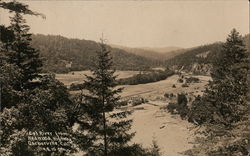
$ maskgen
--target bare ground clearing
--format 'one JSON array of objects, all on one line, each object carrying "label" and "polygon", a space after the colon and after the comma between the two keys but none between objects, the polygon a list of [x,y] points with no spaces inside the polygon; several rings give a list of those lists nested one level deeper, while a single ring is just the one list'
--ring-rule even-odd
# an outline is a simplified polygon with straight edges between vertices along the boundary
[{"label": "bare ground clearing", "polygon": [[[68,86],[73,83],[83,83],[83,82],[85,78],[85,74],[87,75],[91,75],[91,72],[89,71],[73,71],[75,72],[71,72],[66,74],[56,74],[56,79],[57,79],[63,83],[64,83],[64,85]],[[116,71],[115,75],[119,75],[118,78],[127,78],[139,73],[138,71]]]},{"label": "bare ground clearing", "polygon": [[[167,105],[168,101],[165,101],[163,97],[164,93],[171,93],[175,94],[183,92],[186,93],[192,93],[195,95],[202,94],[202,91],[210,79],[210,77],[206,76],[193,76],[198,78],[202,81],[199,83],[193,83],[189,84],[189,87],[181,87],[182,83],[177,83],[178,75],[175,75],[170,77],[165,80],[153,83],[144,84],[136,85],[132,85],[122,86],[125,87],[121,97],[132,96],[140,96],[151,100],[147,103],[133,107],[134,111],[133,116],[132,114],[133,122],[132,131],[136,131],[136,134],[132,142],[141,143],[143,146],[148,147],[152,144],[154,137],[158,144],[161,149],[163,156],[177,156],[181,155],[180,153],[192,147],[192,144],[188,143],[193,139],[192,133],[189,129],[192,125],[185,120],[181,120],[179,116],[172,115],[161,108]],[[176,84],[176,88],[172,88],[172,84]]]},{"label": "bare ground clearing", "polygon": [[[142,144],[144,147],[148,147],[152,144],[152,140],[155,139],[160,147],[163,156],[180,156],[182,152],[192,147],[192,143],[191,145],[190,142],[193,138],[193,132],[189,129],[192,125],[185,120],[181,120],[179,116],[175,115],[172,115],[161,108],[167,105],[168,101],[164,97],[164,93],[171,93],[175,94],[182,93],[186,93],[196,95],[202,94],[205,86],[211,78],[208,76],[192,76],[197,77],[202,81],[199,83],[193,83],[189,84],[189,87],[181,87],[182,83],[178,83],[177,81],[179,77],[178,75],[174,75],[164,80],[157,82],[145,84],[133,85],[124,85],[124,90],[121,95],[122,97],[137,96],[146,98],[150,101],[144,104],[128,108],[135,110],[131,116],[133,123],[131,131],[136,133],[136,134],[132,141],[133,142]],[[175,84],[177,88],[172,88],[173,84]]]}]

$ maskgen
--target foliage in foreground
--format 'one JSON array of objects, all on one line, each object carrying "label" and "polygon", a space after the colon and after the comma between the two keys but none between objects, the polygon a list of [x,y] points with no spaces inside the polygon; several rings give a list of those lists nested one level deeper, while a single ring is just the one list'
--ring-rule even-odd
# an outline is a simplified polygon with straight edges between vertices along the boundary
[{"label": "foliage in foreground", "polygon": [[[80,145],[80,148],[87,152],[87,155],[110,155],[114,152],[117,152],[125,148],[129,147],[128,143],[134,135],[134,133],[129,133],[131,126],[132,120],[126,117],[132,113],[129,111],[124,111],[118,110],[121,106],[119,93],[122,91],[122,88],[115,88],[117,85],[115,72],[112,68],[113,63],[109,51],[104,43],[100,43],[100,49],[97,53],[97,60],[95,60],[95,65],[92,70],[92,76],[87,76],[86,74],[86,79],[84,83],[84,88],[88,91],[86,94],[82,94],[77,101],[79,104],[79,108],[80,112],[77,118],[79,125],[77,132],[77,141]],[[84,135],[84,132],[87,132],[87,135]],[[86,142],[85,146],[82,142]]]},{"label": "foliage in foreground", "polygon": [[191,108],[189,119],[191,121],[202,126],[202,128],[197,131],[199,137],[196,138],[195,145],[192,149],[186,152],[187,155],[196,156],[201,156],[205,155],[212,156],[224,156],[231,155],[229,156],[248,155],[250,152],[250,136],[249,119],[250,103],[246,101],[246,96],[248,91],[247,76],[249,69],[249,62],[247,53],[242,38],[237,31],[233,29],[224,45],[219,57],[217,61],[214,63],[211,75],[213,80],[209,84],[203,96],[195,100]]},{"label": "foliage in foreground", "polygon": [[[30,46],[31,36],[29,32],[29,27],[21,15],[26,14],[39,15],[29,10],[27,5],[15,1],[13,2],[1,2],[0,7],[11,10],[9,11],[14,13],[14,17],[11,17],[11,26],[7,27],[3,25],[0,26],[1,34],[0,47],[0,56],[1,60],[0,65],[0,83],[1,97],[0,101],[2,105],[0,114],[1,122],[1,131],[0,129],[1,138],[0,155],[12,155],[21,156],[25,155],[30,156],[36,155],[51,154],[42,150],[40,147],[32,146],[32,147],[28,145],[28,133],[36,131],[63,132],[71,133],[72,122],[71,117],[72,107],[67,88],[52,75],[39,76],[41,62],[38,51]],[[58,151],[58,154],[65,154],[67,153]]]},{"label": "foliage in foreground", "polygon": [[40,81],[41,81],[41,85],[33,90],[27,90],[22,92],[21,100],[17,103],[15,103],[16,105],[9,108],[4,108],[0,115],[2,128],[1,131],[1,153],[9,153],[9,155],[39,155],[44,153],[40,148],[28,146],[28,132],[40,131],[51,132],[64,132],[71,133],[72,122],[71,119],[71,102],[66,87],[52,76],[43,76]]}]

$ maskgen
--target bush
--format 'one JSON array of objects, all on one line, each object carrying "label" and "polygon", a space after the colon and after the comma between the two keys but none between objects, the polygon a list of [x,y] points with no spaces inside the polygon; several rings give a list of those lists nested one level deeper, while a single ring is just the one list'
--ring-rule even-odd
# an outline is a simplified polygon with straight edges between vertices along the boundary
[{"label": "bush", "polygon": [[181,78],[179,78],[178,81],[179,83],[183,83],[185,81]]},{"label": "bush", "polygon": [[175,97],[177,96],[172,93],[170,93],[170,97]]},{"label": "bush", "polygon": [[177,101],[177,103],[169,103],[167,107],[167,110],[172,114],[180,114],[181,118],[183,119],[188,115],[189,111],[189,109],[187,105],[188,101],[186,95],[184,94],[178,94]]},{"label": "bush", "polygon": [[128,104],[128,100],[121,100],[120,102],[120,106],[127,106]]},{"label": "bush", "polygon": [[177,111],[180,115],[182,119],[186,117],[188,115],[189,111],[189,109],[187,105],[188,101],[186,95],[182,93],[183,94],[178,94],[177,100],[178,108],[177,106]]},{"label": "bush", "polygon": [[172,88],[176,88],[176,86],[177,85],[173,84]]},{"label": "bush", "polygon": [[186,83],[199,83],[200,81],[200,79],[198,78],[192,77],[188,77],[190,78],[186,78]]},{"label": "bush", "polygon": [[175,103],[169,103],[167,106],[167,110],[172,114],[176,114],[177,104]]},{"label": "bush", "polygon": [[181,93],[183,94],[178,94],[177,101],[178,104],[186,103],[185,104],[187,103],[187,99],[185,94]]},{"label": "bush", "polygon": [[78,84],[72,83],[69,88],[69,90],[80,90],[84,89],[84,84]]},{"label": "bush", "polygon": [[182,87],[188,87],[190,86],[186,83],[182,84]]},{"label": "bush", "polygon": [[161,156],[160,148],[159,147],[155,139],[153,139],[152,144],[149,150],[148,154],[151,156]]},{"label": "bush", "polygon": [[148,100],[140,97],[135,98],[131,99],[132,106],[135,106],[148,102]]},{"label": "bush", "polygon": [[172,93],[166,93],[165,92],[164,97],[169,98],[173,98],[175,95]]},{"label": "bush", "polygon": [[169,98],[170,96],[170,94],[169,93],[165,93],[164,96],[164,97]]},{"label": "bush", "polygon": [[211,107],[212,107],[211,103],[210,103],[204,99],[204,97],[199,96],[197,97],[196,97],[191,106],[188,116],[188,121],[196,124],[200,124],[204,123],[208,121],[212,122],[212,118],[210,116],[211,113],[213,113],[213,111],[212,109],[208,109],[208,107],[205,107],[211,105]]},{"label": "bush", "polygon": [[[152,147],[147,148],[143,148],[140,144],[134,144],[130,146],[120,147],[119,147],[116,149],[112,149],[112,151],[107,155],[112,156],[161,156],[160,148],[159,147],[156,142],[156,141],[153,140],[153,142],[151,146]],[[100,156],[98,155],[94,154],[97,156]]]}]

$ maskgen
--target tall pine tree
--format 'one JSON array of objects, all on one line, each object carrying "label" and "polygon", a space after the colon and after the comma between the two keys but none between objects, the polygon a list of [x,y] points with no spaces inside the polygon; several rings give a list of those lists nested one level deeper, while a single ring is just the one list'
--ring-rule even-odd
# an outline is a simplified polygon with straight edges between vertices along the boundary
[{"label": "tall pine tree", "polygon": [[97,60],[92,71],[92,76],[86,76],[87,78],[84,83],[85,89],[89,92],[81,97],[81,103],[82,115],[78,119],[78,123],[80,123],[80,128],[88,134],[81,140],[79,136],[78,138],[80,142],[86,142],[86,137],[88,141],[87,144],[83,150],[87,150],[87,155],[105,155],[103,156],[112,155],[117,155],[121,149],[128,146],[128,141],[130,141],[134,134],[128,132],[131,127],[132,120],[126,120],[127,116],[132,113],[129,111],[122,111],[119,109],[121,105],[119,101],[120,99],[119,93],[122,91],[122,88],[115,88],[117,84],[116,77],[118,76],[114,75],[115,70],[112,69],[112,59],[110,53],[103,41],[100,44],[100,50],[97,54]]},{"label": "tall pine tree", "polygon": [[226,42],[223,47],[218,60],[214,63],[212,71],[211,76],[213,80],[210,84],[206,94],[208,95],[207,99],[211,99],[210,101],[215,108],[216,112],[217,118],[221,122],[227,125],[240,120],[242,115],[245,113],[246,95],[248,87],[247,83],[248,65],[248,57],[245,46],[243,42],[242,38],[236,30],[237,29],[233,29],[229,35]]},{"label": "tall pine tree", "polygon": [[69,152],[73,152],[73,146],[65,147],[71,151],[58,150],[55,152],[49,151],[45,151],[39,146],[32,146],[28,145],[28,136],[29,132],[41,131],[50,132],[63,132],[70,133],[72,130],[72,124],[75,122],[71,120],[72,116],[71,110],[73,103],[71,102],[67,88],[52,75],[44,75],[38,78],[39,85],[33,87],[34,82],[33,80],[38,77],[39,67],[41,66],[41,62],[38,56],[38,52],[30,46],[31,34],[28,33],[29,27],[25,22],[21,14],[29,14],[34,15],[32,11],[27,8],[29,6],[21,3],[15,2],[1,2],[0,7],[15,13],[15,16],[11,20],[11,26],[7,27],[0,25],[0,98],[1,111],[0,114],[1,124],[0,134],[1,134],[0,143],[0,155],[30,156],[37,155],[69,155]]},{"label": "tall pine tree", "polygon": [[[247,52],[241,36],[239,34],[234,28],[229,35],[226,42],[223,46],[221,51],[218,54],[217,58],[214,62],[211,72],[212,81],[209,84],[200,102],[196,101],[195,105],[192,106],[191,110],[197,118],[195,120],[202,122],[218,123],[228,125],[232,124],[231,123],[239,121],[245,113],[246,100],[246,96],[248,88],[247,81],[247,77],[249,66],[249,62]],[[197,111],[202,110],[204,111]]]},{"label": "tall pine tree", "polygon": [[218,58],[215,62],[212,69],[211,74],[213,81],[209,83],[208,87],[200,101],[195,102],[191,109],[191,110],[195,117],[205,128],[200,132],[204,134],[204,137],[199,137],[198,142],[199,146],[197,146],[188,152],[188,155],[218,155],[222,156],[233,155],[231,156],[245,155],[249,154],[249,148],[250,144],[249,135],[249,104],[246,99],[248,90],[247,77],[249,69],[249,60],[246,48],[241,37],[237,31],[234,28],[229,35],[220,53]]},{"label": "tall pine tree", "polygon": [[30,27],[27,25],[25,20],[20,13],[16,12],[15,13],[14,17],[11,17],[11,25],[9,28],[14,34],[14,39],[12,42],[8,42],[4,45],[7,51],[8,61],[8,63],[15,65],[20,69],[23,76],[19,84],[16,84],[15,89],[18,90],[27,89],[32,88],[33,82],[31,81],[39,77],[39,75],[40,69],[42,65],[41,59],[39,57],[39,52],[35,49],[31,47],[30,43],[32,39],[31,40],[31,35],[29,32]]}]

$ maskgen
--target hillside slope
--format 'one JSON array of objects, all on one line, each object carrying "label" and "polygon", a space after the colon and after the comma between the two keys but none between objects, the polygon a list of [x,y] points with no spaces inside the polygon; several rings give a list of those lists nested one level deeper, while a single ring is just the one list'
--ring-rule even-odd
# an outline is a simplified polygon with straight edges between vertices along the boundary
[{"label": "hillside slope", "polygon": [[166,61],[167,66],[169,66],[176,70],[182,70],[199,74],[207,74],[210,72],[211,64],[218,54],[222,46],[222,43],[213,43],[215,44],[203,45],[205,46],[200,46],[196,48],[188,50],[186,52],[176,56],[173,58]]},{"label": "hillside slope", "polygon": [[[93,64],[93,61],[97,51],[101,48],[100,47],[97,42],[87,40],[71,39],[66,38],[61,36],[47,35],[33,35],[32,40],[32,47],[39,49],[44,61],[44,66],[43,71],[46,72],[50,71],[51,72],[55,72],[60,73],[77,70],[81,70],[90,69]],[[108,45],[108,49],[110,49],[112,57],[113,57],[114,63],[115,68],[121,70],[141,70],[150,68],[155,66],[159,64],[157,61],[140,56],[133,54],[129,53],[124,50],[116,48],[112,48]]]},{"label": "hillside slope", "polygon": [[[205,45],[190,49],[187,50],[181,54],[174,57],[170,59],[166,60],[166,65],[171,68],[177,70],[182,70],[187,72],[191,72],[195,74],[204,74],[206,75],[210,73],[210,70],[212,66],[213,61],[215,61],[218,56],[223,44],[222,42],[216,42],[216,43]],[[250,42],[249,38],[249,34],[245,36],[244,35],[243,39],[246,45],[246,47],[249,51]]]},{"label": "hillside slope", "polygon": [[157,48],[150,48],[146,47],[132,48],[123,46],[115,45],[111,45],[111,47],[122,49],[130,53],[145,57],[151,59],[157,60],[159,61],[163,61],[167,59],[173,58],[173,57],[178,55],[186,51],[186,49],[183,49],[175,47]]}]

